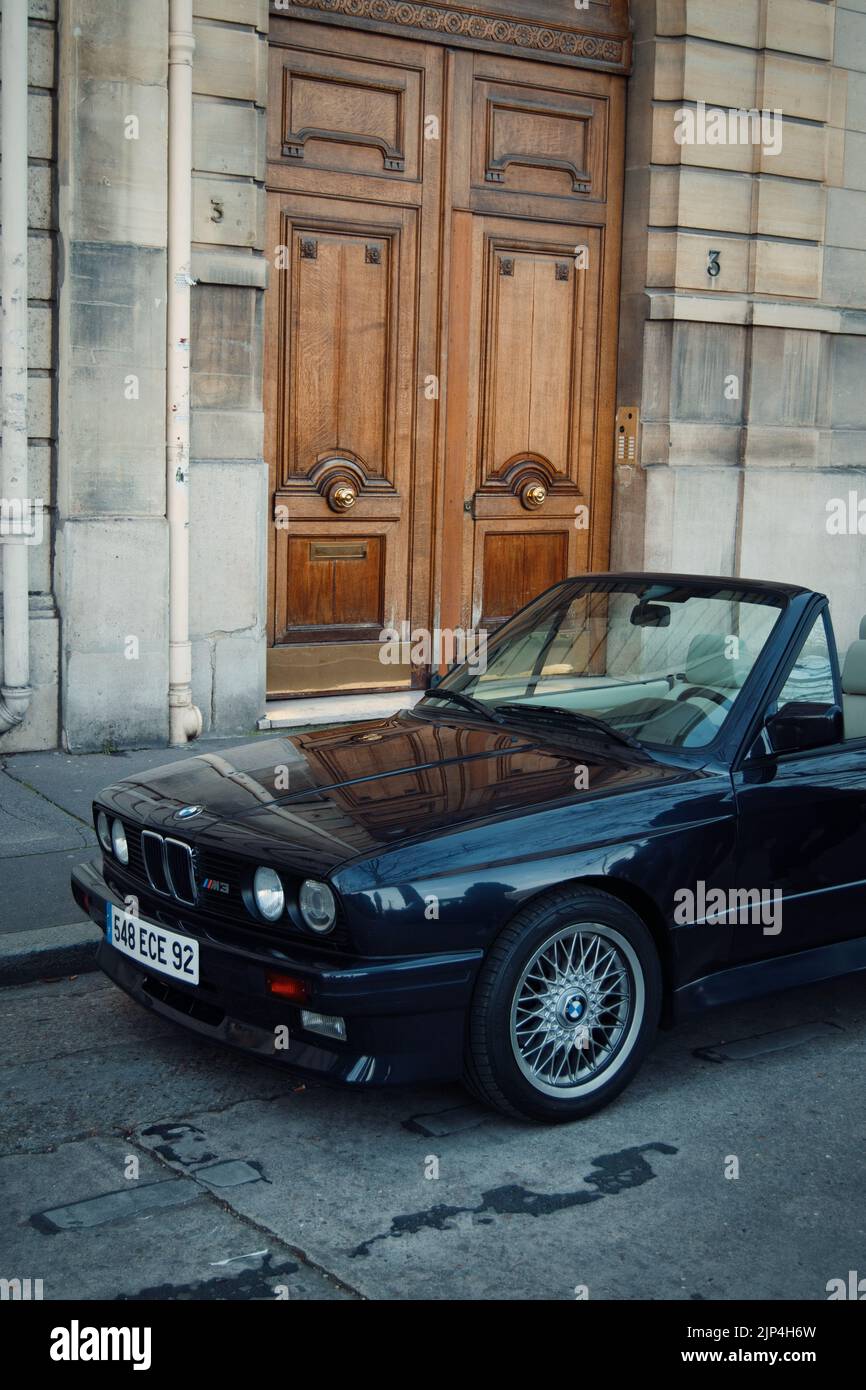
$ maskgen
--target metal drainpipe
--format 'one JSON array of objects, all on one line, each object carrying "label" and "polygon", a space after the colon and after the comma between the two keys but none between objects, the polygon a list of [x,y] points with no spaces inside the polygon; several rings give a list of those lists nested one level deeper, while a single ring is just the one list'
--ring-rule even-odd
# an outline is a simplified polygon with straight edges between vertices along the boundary
[{"label": "metal drainpipe", "polygon": [[2,0],[2,105],[2,209],[2,442],[3,570],[3,683],[0,692],[0,736],[22,724],[31,701],[29,647],[29,554],[24,525],[32,507],[28,497],[28,130],[28,5],[22,0]]},{"label": "metal drainpipe", "polygon": [[192,0],[170,0],[169,11],[168,97],[167,360],[167,442],[166,477],[169,538],[169,730],[171,746],[182,746],[202,733],[202,712],[192,703],[189,622],[189,514],[190,428],[190,322],[192,205],[192,65],[194,48]]}]

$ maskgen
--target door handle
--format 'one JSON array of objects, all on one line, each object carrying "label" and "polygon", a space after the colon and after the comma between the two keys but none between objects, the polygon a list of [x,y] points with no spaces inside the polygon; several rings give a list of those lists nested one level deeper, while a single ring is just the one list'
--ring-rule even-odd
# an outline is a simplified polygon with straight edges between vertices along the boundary
[{"label": "door handle", "polygon": [[535,510],[543,506],[547,498],[548,494],[546,487],[538,482],[530,482],[525,485],[521,492],[521,502],[526,510]]},{"label": "door handle", "polygon": [[341,482],[334,485],[328,493],[328,504],[332,510],[339,513],[347,511],[353,507],[357,500],[357,492],[349,483]]}]

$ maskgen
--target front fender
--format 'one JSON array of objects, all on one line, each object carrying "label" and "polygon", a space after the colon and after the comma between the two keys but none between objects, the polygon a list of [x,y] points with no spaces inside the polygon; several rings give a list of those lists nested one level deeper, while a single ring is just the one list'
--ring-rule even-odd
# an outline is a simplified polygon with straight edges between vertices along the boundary
[{"label": "front fender", "polygon": [[733,873],[736,838],[735,803],[728,773],[697,774],[655,788],[570,801],[521,818],[495,819],[445,832],[338,870],[334,877],[356,944],[365,954],[485,949],[524,903],[564,883],[587,878],[625,882],[656,906],[658,919],[672,934],[675,983],[718,968],[728,957],[731,930],[728,926],[682,927],[674,924],[675,893],[699,879],[726,887]]}]

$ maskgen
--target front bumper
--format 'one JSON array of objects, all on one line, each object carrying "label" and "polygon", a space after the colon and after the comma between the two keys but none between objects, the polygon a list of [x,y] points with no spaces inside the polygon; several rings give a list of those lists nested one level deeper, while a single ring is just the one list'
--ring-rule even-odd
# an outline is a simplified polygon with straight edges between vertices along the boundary
[{"label": "front bumper", "polygon": [[[334,962],[292,951],[292,942],[273,952],[215,941],[204,932],[196,933],[200,960],[200,985],[191,986],[148,969],[103,940],[98,947],[97,964],[114,982],[141,1005],[201,1035],[261,1057],[302,1078],[353,1085],[377,1085],[456,1079],[462,1073],[466,1015],[483,952],[477,950],[401,958],[342,958]],[[300,1008],[268,993],[266,978],[269,970],[303,980],[307,987],[306,1009],[346,1019],[347,1039],[338,1042],[303,1030]],[[124,902],[107,884],[97,864],[85,864],[72,870],[72,892],[78,904],[104,932],[107,902],[122,907]],[[276,1047],[277,1029],[288,1029],[288,1046]]]}]

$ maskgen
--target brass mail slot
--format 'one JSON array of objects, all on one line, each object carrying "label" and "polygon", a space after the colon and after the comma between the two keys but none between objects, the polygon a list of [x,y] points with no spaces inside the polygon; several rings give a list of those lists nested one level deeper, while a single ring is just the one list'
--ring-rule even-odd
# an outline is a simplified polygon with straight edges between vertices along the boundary
[{"label": "brass mail slot", "polygon": [[366,560],[368,556],[367,541],[337,540],[332,541],[310,542],[310,560],[339,559],[357,559]]}]

